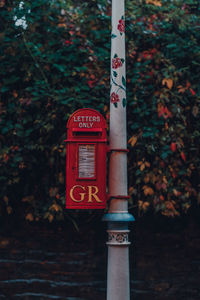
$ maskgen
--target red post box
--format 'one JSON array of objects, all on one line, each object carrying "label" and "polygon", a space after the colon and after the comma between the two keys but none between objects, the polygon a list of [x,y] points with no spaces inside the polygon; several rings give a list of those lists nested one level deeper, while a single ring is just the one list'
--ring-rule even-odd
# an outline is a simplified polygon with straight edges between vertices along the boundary
[{"label": "red post box", "polygon": [[85,108],[86,109],[80,109],[74,112],[69,119],[67,125],[67,149],[66,172],[66,208],[71,209],[102,209],[106,207],[106,161],[107,145],[106,126],[106,122],[102,115],[97,110]]}]

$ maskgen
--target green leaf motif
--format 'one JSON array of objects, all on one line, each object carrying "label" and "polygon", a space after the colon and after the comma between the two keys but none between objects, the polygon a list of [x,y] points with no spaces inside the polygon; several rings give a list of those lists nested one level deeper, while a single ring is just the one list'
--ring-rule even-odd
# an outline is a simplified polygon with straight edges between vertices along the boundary
[{"label": "green leaf motif", "polygon": [[123,107],[126,107],[126,98],[124,98],[123,97],[122,102]]},{"label": "green leaf motif", "polygon": [[113,39],[117,37],[117,35],[113,34],[111,36],[112,40]]},{"label": "green leaf motif", "polygon": [[125,88],[126,86],[126,80],[124,76],[122,76],[122,83]]},{"label": "green leaf motif", "polygon": [[114,57],[115,58],[119,57],[118,56],[115,52]]},{"label": "green leaf motif", "polygon": [[116,78],[118,74],[117,73],[116,71],[113,71],[113,76]]},{"label": "green leaf motif", "polygon": [[118,107],[118,105],[115,101],[115,103],[113,103],[116,108]]}]

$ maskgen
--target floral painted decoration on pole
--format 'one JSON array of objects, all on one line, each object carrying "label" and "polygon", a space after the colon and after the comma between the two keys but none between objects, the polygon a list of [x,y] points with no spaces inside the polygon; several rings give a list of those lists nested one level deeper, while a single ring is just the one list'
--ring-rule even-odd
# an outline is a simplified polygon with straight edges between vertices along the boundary
[{"label": "floral painted decoration on pole", "polygon": [[[111,74],[111,80],[113,85],[117,87],[117,89],[116,91],[111,93],[111,102],[117,109],[117,102],[120,102],[119,96],[118,94],[119,90],[123,90],[125,93],[126,89],[126,80],[124,76],[121,77],[121,83],[118,81],[117,83],[117,78],[119,74],[118,73],[116,70],[123,66],[125,59],[121,58],[120,59],[116,53],[114,56],[114,58],[112,58],[112,68],[113,70]],[[122,102],[123,107],[127,106],[126,105],[126,99],[124,98],[123,97]]]},{"label": "floral painted decoration on pole", "polygon": [[116,108],[117,106],[117,102],[121,101],[119,99],[119,97],[114,91],[111,95],[111,104],[112,102],[115,106]]},{"label": "floral painted decoration on pole", "polygon": [[112,68],[114,69],[118,69],[116,68],[122,67],[124,60],[119,58],[120,57],[116,57],[112,59]]},{"label": "floral painted decoration on pole", "polygon": [[117,29],[120,31],[120,35],[123,35],[121,34],[125,33],[125,23],[123,15],[119,21],[118,20],[118,25]]},{"label": "floral painted decoration on pole", "polygon": [[111,94],[110,99],[111,105],[112,103],[116,109],[120,103],[121,103],[124,108],[126,107],[126,89],[125,66],[125,19],[124,15],[121,15],[117,14],[114,18],[112,24],[112,33],[111,37],[112,41],[112,46],[111,48],[116,50],[116,52],[115,53],[112,49],[111,53],[112,57],[111,62]]}]

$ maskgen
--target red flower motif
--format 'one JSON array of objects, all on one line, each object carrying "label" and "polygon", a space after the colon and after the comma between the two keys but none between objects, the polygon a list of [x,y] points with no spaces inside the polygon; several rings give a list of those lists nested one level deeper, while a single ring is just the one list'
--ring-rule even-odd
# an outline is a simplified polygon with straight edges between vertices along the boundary
[{"label": "red flower motif", "polygon": [[111,95],[111,103],[115,103],[119,102],[119,96],[115,93],[113,92]]},{"label": "red flower motif", "polygon": [[121,32],[119,33],[124,33],[125,31],[125,21],[122,19],[120,19],[119,22],[117,29]]},{"label": "red flower motif", "polygon": [[123,64],[121,59],[118,57],[114,58],[112,60],[112,68],[115,69],[116,69],[122,66],[122,64]]}]

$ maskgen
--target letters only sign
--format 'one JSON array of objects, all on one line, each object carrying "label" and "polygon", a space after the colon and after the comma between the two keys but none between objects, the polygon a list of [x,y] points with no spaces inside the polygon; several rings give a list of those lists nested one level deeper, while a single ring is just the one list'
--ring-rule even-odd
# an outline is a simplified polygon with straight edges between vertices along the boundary
[{"label": "letters only sign", "polygon": [[102,115],[97,111],[92,109],[88,109],[80,109],[74,112],[69,119],[67,125],[67,149],[66,156],[67,154],[66,165],[66,208],[71,209],[102,209],[106,207],[106,159],[107,147],[106,126],[106,122]]}]

